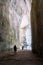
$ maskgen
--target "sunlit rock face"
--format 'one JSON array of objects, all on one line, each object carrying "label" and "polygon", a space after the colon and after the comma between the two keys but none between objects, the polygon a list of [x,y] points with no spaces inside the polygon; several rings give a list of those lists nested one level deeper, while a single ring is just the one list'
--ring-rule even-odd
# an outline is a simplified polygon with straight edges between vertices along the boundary
[{"label": "sunlit rock face", "polygon": [[[16,34],[15,35],[17,36],[15,37],[17,41],[17,43],[15,42],[17,46],[17,48],[20,44],[18,43],[19,42],[18,40],[19,40],[19,33],[20,31],[19,30],[20,30],[20,27],[22,26],[22,27],[25,26],[25,27],[29,24],[29,27],[30,27],[30,10],[31,10],[31,1],[30,0],[28,1],[28,0],[25,0],[25,1],[23,0],[21,1],[21,0],[11,0],[11,2],[10,2],[10,6],[9,6],[9,21],[10,21],[10,25],[12,29],[15,29]],[[21,25],[22,24],[22,19],[25,19],[23,20],[24,22],[23,25]],[[27,20],[29,20],[28,22]],[[27,24],[26,26],[25,24]],[[25,24],[24,24],[25,23]]]},{"label": "sunlit rock face", "polygon": [[[29,0],[24,0],[26,1],[22,0],[22,3],[25,3],[20,5],[21,6],[23,10],[22,19],[20,26],[20,40],[21,46],[27,47],[26,48],[27,50],[31,50],[31,19],[30,21],[31,17],[30,19],[31,7],[31,1]],[[23,6],[24,6],[24,7],[23,8]],[[30,38],[30,39],[29,40],[29,38]],[[20,48],[21,48],[21,47],[20,46]]]},{"label": "sunlit rock face", "polygon": [[[28,1],[28,0],[0,0],[0,29],[1,31],[0,31],[0,50],[8,50],[11,47],[12,48],[16,44],[18,48],[20,44],[18,44],[19,42],[18,40],[19,40],[19,28],[22,21],[22,16],[23,16],[24,11],[26,11],[27,8],[27,14],[29,14],[30,10],[29,10],[28,6],[30,6],[29,2],[30,2],[30,0]],[[29,4],[29,5],[28,4]],[[29,11],[29,12],[28,12]],[[29,15],[28,16],[29,16]]]},{"label": "sunlit rock face", "polygon": [[[0,0],[0,49],[2,51],[2,50],[9,50],[10,46],[12,48],[14,44],[17,44],[18,41],[16,40],[16,36],[20,37],[17,35],[19,32],[18,32],[19,30],[18,30],[19,24],[18,22],[20,17],[15,10],[16,10],[15,7],[17,5],[15,4],[15,0]],[[17,33],[17,34],[16,33]],[[17,38],[18,39],[18,38]]]}]

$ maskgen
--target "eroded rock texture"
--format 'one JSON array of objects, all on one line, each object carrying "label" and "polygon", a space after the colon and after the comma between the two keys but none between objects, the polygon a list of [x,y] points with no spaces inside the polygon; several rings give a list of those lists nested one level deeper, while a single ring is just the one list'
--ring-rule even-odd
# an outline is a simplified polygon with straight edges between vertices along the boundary
[{"label": "eroded rock texture", "polygon": [[[30,12],[29,8],[31,7],[28,8],[29,5],[30,7],[29,1],[31,4],[31,1],[29,0],[0,0],[0,50],[6,50],[12,46],[16,44],[18,48],[20,44],[18,40],[19,40],[19,25],[21,24],[22,16],[25,10],[26,11],[27,11],[27,14],[29,14],[28,11]],[[28,10],[26,10],[26,9],[27,9]],[[29,15],[28,16],[29,18]],[[16,36],[17,36],[17,37],[16,38]],[[19,43],[19,44],[18,45],[18,43]]]},{"label": "eroded rock texture", "polygon": [[10,0],[0,0],[0,48],[1,52],[3,50],[8,50],[10,48],[10,44],[12,44],[15,40],[15,38],[14,33],[15,35],[14,30],[13,32],[10,26],[9,17],[9,10]]}]

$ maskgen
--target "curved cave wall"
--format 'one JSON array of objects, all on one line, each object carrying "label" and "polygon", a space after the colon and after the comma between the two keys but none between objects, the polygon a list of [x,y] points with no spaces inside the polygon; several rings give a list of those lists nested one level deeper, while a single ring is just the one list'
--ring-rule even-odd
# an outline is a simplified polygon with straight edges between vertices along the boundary
[{"label": "curved cave wall", "polygon": [[32,4],[31,15],[31,21],[32,33],[32,50],[33,52],[39,54],[37,55],[43,56],[43,0],[32,0]]}]

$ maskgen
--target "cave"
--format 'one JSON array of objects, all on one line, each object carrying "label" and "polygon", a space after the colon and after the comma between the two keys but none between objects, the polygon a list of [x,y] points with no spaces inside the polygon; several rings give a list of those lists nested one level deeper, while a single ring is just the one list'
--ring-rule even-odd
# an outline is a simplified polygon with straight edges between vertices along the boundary
[{"label": "cave", "polygon": [[[6,1],[4,0],[2,1],[0,0],[0,29],[1,31],[0,32],[1,39],[0,39],[0,50],[3,47],[4,44],[6,46],[7,49],[6,50],[8,49],[9,47],[12,46],[12,45],[15,42],[15,45],[17,43],[18,46],[19,41],[18,40],[19,40],[19,31],[18,31],[19,29],[18,29],[19,28],[19,25],[21,23],[21,21],[18,23],[18,22],[14,22],[12,23],[12,21],[14,21],[15,20],[16,21],[16,20],[18,21],[22,19],[20,17],[23,17],[21,16],[22,12],[28,14],[28,13],[25,8],[26,8],[25,4],[24,5],[25,7],[23,7],[20,9],[20,7],[18,5],[19,4],[19,1],[16,1],[14,0],[14,2],[13,2],[13,0],[10,0],[8,1],[7,0]],[[42,11],[43,11],[43,5],[42,5],[42,1],[35,1],[34,0],[32,1],[32,0],[31,1],[29,0],[29,2],[31,2],[31,11],[30,11],[30,14],[31,14],[31,35],[32,35],[32,40],[31,40],[32,42],[31,42],[32,44],[31,45],[32,45],[32,50],[35,53],[36,52],[37,54],[39,54],[39,55],[42,54],[43,55],[43,51],[42,51],[43,50],[43,31],[42,30],[43,29],[43,23],[42,23],[42,20],[43,20],[42,16],[43,17],[42,13],[43,14]],[[21,1],[20,1],[20,6],[24,6],[21,4]],[[22,1],[22,4],[23,2],[28,3],[28,2],[25,1]],[[13,6],[15,10],[13,10]],[[18,38],[15,38],[17,36]],[[18,13],[19,15],[16,14]],[[15,29],[17,29],[16,31]],[[18,36],[17,33],[18,33]],[[12,4],[12,3],[14,3]],[[17,4],[15,5],[15,4]],[[24,9],[22,10],[22,9]],[[25,10],[25,12],[24,11]],[[21,11],[23,11],[21,12]],[[13,14],[15,14],[13,15]],[[16,17],[16,16],[18,16]],[[17,18],[17,17],[19,17]],[[15,23],[17,23],[15,24]],[[12,31],[10,32],[10,31]],[[16,40],[16,39],[18,39]],[[18,4],[17,3],[18,3]],[[18,6],[18,7],[17,6]],[[16,8],[17,7],[17,8]],[[18,9],[17,9],[18,8]],[[27,12],[27,13],[26,12]],[[18,20],[17,19],[18,19]],[[22,26],[21,26],[22,27]],[[14,28],[15,27],[15,28]],[[16,35],[15,34],[16,34]],[[7,44],[8,44],[8,45]],[[19,45],[20,45],[20,44]]]},{"label": "cave", "polygon": [[[19,28],[19,24],[21,24],[21,22],[18,23],[18,21],[22,21],[21,20],[22,15],[21,17],[22,11],[24,13],[24,11],[23,11],[25,8],[26,7],[21,8],[21,10],[20,8],[17,4],[18,1],[18,4],[23,6],[20,2],[19,4],[20,0],[19,1],[17,0],[12,1],[14,0],[0,0],[0,62],[1,60],[0,64],[2,65],[4,65],[2,64],[6,65],[6,63],[10,63],[8,64],[12,65],[12,63],[15,63],[15,65],[20,65],[18,64],[22,65],[26,65],[30,64],[33,65],[31,64],[36,65],[36,64],[39,65],[37,64],[41,65],[42,64],[43,65],[43,0],[30,0],[29,1],[30,3],[31,1],[31,9],[30,14],[31,22],[30,26],[31,24],[31,46],[32,50],[26,50],[28,49],[24,50],[20,50],[15,53],[15,51],[14,53],[12,46],[13,48],[14,44],[16,45],[17,43],[18,48],[20,48],[20,44],[19,39],[20,41],[19,37],[20,33],[19,35],[19,29],[21,31]],[[27,2],[28,3],[27,1],[26,3],[27,0],[23,0],[24,1],[21,0],[22,3],[24,2],[25,2],[25,3],[24,5],[24,7]],[[18,9],[19,8],[19,10],[17,9],[16,9],[16,5]],[[13,10],[13,6],[15,9],[15,10]],[[15,20],[15,22],[11,22],[14,21]],[[16,17],[15,15],[16,13]],[[19,20],[18,18],[19,16]],[[17,23],[16,21],[17,19]],[[19,46],[18,44],[19,42]],[[26,11],[25,12],[26,14]],[[27,13],[28,15],[28,12]],[[17,15],[18,14],[20,15]],[[2,62],[3,60],[3,63]]]}]

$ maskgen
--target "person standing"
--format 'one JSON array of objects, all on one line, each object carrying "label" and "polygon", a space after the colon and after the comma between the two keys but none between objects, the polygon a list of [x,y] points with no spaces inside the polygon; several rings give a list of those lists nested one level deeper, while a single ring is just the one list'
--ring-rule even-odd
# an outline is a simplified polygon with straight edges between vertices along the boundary
[{"label": "person standing", "polygon": [[18,51],[17,50],[17,48],[15,44],[14,46],[14,52]]}]

